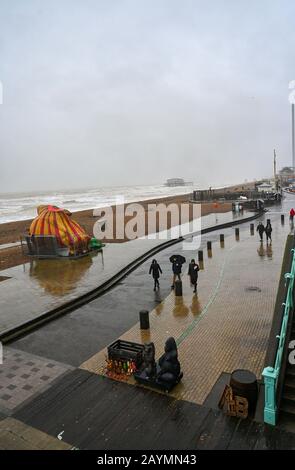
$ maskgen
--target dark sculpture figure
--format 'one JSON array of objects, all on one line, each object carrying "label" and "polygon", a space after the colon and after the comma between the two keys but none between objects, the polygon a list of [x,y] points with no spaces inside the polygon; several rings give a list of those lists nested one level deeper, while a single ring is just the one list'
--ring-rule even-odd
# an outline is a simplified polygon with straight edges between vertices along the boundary
[{"label": "dark sculpture figure", "polygon": [[149,378],[153,378],[156,376],[156,372],[155,351],[155,347],[153,342],[149,343],[144,344],[143,360],[143,364],[142,371],[145,372],[146,376]]},{"label": "dark sculpture figure", "polygon": [[159,370],[157,376],[157,380],[166,384],[171,385],[178,383],[182,376],[180,369],[180,364],[178,359],[178,355],[177,346],[174,338],[171,337],[167,339],[165,346],[165,352],[159,360]]},{"label": "dark sculpture figure", "polygon": [[167,339],[165,346],[165,352],[156,364],[155,361],[155,350],[154,343],[149,343],[144,345],[143,360],[142,366],[139,371],[135,372],[134,376],[137,382],[151,387],[169,392],[175,385],[179,383],[183,376],[183,374],[180,369],[180,365],[178,358],[177,346],[174,338],[171,337]]}]

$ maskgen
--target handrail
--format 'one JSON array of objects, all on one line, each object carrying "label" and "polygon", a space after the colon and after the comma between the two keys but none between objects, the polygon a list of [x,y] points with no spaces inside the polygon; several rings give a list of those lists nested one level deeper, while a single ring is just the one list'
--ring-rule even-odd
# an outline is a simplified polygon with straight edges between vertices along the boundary
[{"label": "handrail", "polygon": [[288,282],[288,287],[285,302],[282,304],[284,308],[280,332],[277,338],[279,340],[277,350],[274,367],[269,366],[264,368],[262,375],[264,378],[265,391],[264,414],[264,422],[268,424],[275,425],[277,420],[277,411],[278,409],[276,399],[277,395],[276,393],[278,385],[278,381],[280,374],[285,346],[288,323],[290,314],[294,306],[293,297],[294,299],[295,259],[295,248],[290,251],[293,255],[291,268],[291,272],[284,275],[286,282]]}]

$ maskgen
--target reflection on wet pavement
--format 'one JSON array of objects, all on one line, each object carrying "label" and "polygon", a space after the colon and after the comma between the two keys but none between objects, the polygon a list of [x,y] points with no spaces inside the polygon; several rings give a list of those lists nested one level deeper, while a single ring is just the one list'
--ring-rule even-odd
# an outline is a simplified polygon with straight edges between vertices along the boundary
[{"label": "reflection on wet pavement", "polygon": [[30,275],[33,279],[37,280],[41,288],[48,293],[58,297],[63,296],[74,290],[85,275],[92,264],[92,257],[87,256],[76,260],[35,260],[31,262],[30,269]]},{"label": "reflection on wet pavement", "polygon": [[272,243],[267,243],[265,246],[263,242],[261,242],[259,247],[257,250],[258,255],[260,258],[264,258],[266,257],[270,259],[272,259],[273,253],[273,248]]},{"label": "reflection on wet pavement", "polygon": [[180,317],[187,316],[189,312],[189,309],[184,302],[183,297],[176,297],[175,295],[175,299],[173,311],[173,315],[176,317]]},{"label": "reflection on wet pavement", "polygon": [[197,315],[201,313],[202,309],[202,306],[199,300],[197,295],[196,294],[192,296],[192,300],[191,302],[190,309],[193,314],[193,315]]}]

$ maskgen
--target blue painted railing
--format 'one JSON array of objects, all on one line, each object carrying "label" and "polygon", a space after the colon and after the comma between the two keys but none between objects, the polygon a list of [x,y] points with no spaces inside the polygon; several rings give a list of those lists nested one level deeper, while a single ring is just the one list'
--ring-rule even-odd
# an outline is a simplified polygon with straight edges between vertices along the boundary
[{"label": "blue painted railing", "polygon": [[266,367],[263,371],[262,375],[264,378],[265,391],[264,414],[264,422],[268,424],[275,425],[277,420],[277,393],[278,381],[282,364],[282,359],[285,346],[287,329],[290,311],[293,309],[294,283],[295,269],[295,250],[292,249],[293,256],[291,268],[291,272],[285,274],[285,280],[289,282],[285,301],[283,304],[284,309],[280,333],[277,337],[279,341],[274,367]]}]

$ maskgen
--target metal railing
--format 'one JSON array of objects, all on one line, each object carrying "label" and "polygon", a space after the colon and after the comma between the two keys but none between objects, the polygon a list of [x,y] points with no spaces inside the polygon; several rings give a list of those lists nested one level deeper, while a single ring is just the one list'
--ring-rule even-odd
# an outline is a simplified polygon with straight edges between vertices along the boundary
[{"label": "metal railing", "polygon": [[278,404],[277,401],[277,391],[280,374],[282,367],[282,363],[286,342],[286,337],[290,314],[294,306],[294,288],[295,266],[295,249],[291,249],[292,257],[291,272],[284,275],[286,282],[288,282],[288,286],[284,304],[283,305],[283,313],[281,326],[279,335],[277,336],[278,342],[277,350],[274,365],[273,367],[269,366],[264,369],[262,375],[264,379],[265,392],[264,411],[264,422],[268,424],[275,425],[277,421]]}]

